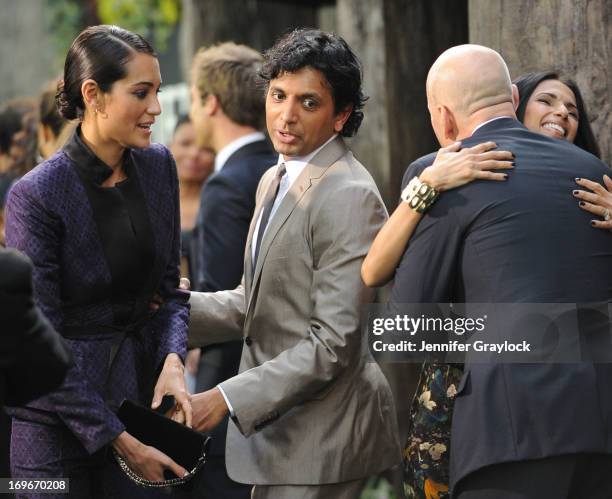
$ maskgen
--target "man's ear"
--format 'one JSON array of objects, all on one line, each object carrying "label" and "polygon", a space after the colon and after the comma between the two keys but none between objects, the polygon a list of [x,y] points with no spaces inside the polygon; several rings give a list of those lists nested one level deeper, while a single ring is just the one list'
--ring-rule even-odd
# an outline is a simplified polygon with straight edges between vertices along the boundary
[{"label": "man's ear", "polygon": [[221,108],[220,103],[217,97],[213,94],[207,94],[203,102],[203,110],[208,116],[212,116],[216,114]]},{"label": "man's ear", "polygon": [[459,133],[456,121],[454,115],[450,109],[446,106],[442,105],[440,110],[441,116],[442,132],[443,130],[444,139],[450,142],[455,142]]},{"label": "man's ear", "polygon": [[337,133],[341,133],[343,128],[350,116],[353,110],[353,105],[349,103],[344,109],[337,113],[334,119],[334,131]]},{"label": "man's ear", "polygon": [[512,97],[513,107],[515,111],[516,111],[519,105],[520,100],[520,96],[518,91],[518,87],[514,84],[512,84]]}]

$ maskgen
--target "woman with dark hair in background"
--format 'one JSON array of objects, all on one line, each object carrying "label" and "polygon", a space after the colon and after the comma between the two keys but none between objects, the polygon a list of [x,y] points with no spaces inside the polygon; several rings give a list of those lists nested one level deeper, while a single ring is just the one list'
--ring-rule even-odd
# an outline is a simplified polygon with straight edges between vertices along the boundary
[{"label": "woman with dark hair in background", "polygon": [[[158,407],[164,394],[173,395],[177,402],[173,419],[190,424],[191,408],[183,377],[188,315],[188,294],[178,290],[180,233],[178,182],[173,159],[166,147],[150,144],[151,126],[161,111],[157,96],[161,83],[159,64],[152,48],[141,36],[115,26],[93,26],[82,31],[69,49],[57,98],[59,112],[68,120],[79,119],[80,124],[63,149],[19,180],[12,189],[7,200],[7,243],[27,254],[33,260],[36,300],[57,331],[65,337],[76,361],[58,390],[23,407],[12,408],[11,466],[13,478],[70,478],[70,497],[151,497],[151,490],[134,486],[111,461],[111,446],[137,475],[152,481],[163,481],[165,469],[181,477],[187,472],[164,454],[131,436],[114,412],[124,399]],[[163,302],[155,314],[148,309],[154,295],[158,294]]]},{"label": "woman with dark hair in background", "polygon": [[209,149],[197,145],[195,129],[188,115],[182,115],[177,121],[169,148],[175,160],[178,174],[180,197],[180,213],[182,234],[181,259],[181,277],[190,277],[191,273],[189,253],[190,253],[192,231],[195,225],[199,207],[201,190],[206,180],[214,169],[214,152]]},{"label": "woman with dark hair in background", "polygon": [[[553,137],[567,140],[599,158],[601,157],[599,148],[591,128],[586,107],[579,89],[573,80],[561,77],[557,71],[527,72],[515,79],[513,83],[517,86],[519,94],[519,104],[516,110],[517,119],[530,129]],[[568,91],[573,95],[575,102],[573,109],[566,110],[572,119],[577,122],[577,129],[572,131],[572,135],[568,136],[567,130],[559,130],[542,121],[542,116],[554,105],[553,100],[565,94],[571,102],[571,96]]]},{"label": "woman with dark hair in background", "polygon": [[37,112],[36,107],[36,100],[28,98],[16,98],[9,101],[5,104],[5,109],[11,112],[15,112],[21,117],[21,127],[12,137],[11,147],[9,151],[12,163],[11,168],[16,177],[20,177],[32,169],[37,164],[37,155],[36,116]]},{"label": "woman with dark hair in background", "polygon": [[34,100],[23,98],[16,98],[3,105],[0,109],[0,247],[4,246],[4,216],[3,212],[6,196],[15,180],[35,166],[36,162],[35,106]]},{"label": "woman with dark hair in background", "polygon": [[0,108],[0,210],[4,205],[6,195],[15,175],[13,168],[15,162],[12,155],[14,138],[23,128],[22,117],[20,113],[16,110],[8,107]]},{"label": "woman with dark hair in background", "polygon": [[[201,191],[206,180],[214,169],[215,154],[212,150],[199,146],[196,142],[196,131],[188,115],[183,115],[178,118],[169,147],[175,160],[178,174],[180,195],[181,241],[181,276],[191,279],[192,273],[192,261],[191,257],[193,233],[200,205]],[[197,370],[200,357],[200,348],[188,351],[185,361],[186,380],[190,392],[195,392]]]}]

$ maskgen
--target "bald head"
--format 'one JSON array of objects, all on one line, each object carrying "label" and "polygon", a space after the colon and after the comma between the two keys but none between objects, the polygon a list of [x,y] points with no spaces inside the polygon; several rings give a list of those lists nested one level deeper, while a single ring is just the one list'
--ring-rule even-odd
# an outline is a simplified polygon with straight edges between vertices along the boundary
[{"label": "bald head", "polygon": [[429,71],[427,82],[427,90],[428,96],[434,104],[443,104],[457,112],[468,116],[482,109],[500,104],[505,102],[512,103],[512,90],[510,76],[505,62],[497,52],[487,47],[476,45],[461,45],[449,49],[439,56]]}]

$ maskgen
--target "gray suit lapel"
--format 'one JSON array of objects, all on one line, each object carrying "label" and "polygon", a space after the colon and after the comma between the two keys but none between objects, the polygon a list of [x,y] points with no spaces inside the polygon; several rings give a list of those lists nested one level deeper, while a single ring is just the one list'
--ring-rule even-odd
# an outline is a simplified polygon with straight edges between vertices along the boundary
[{"label": "gray suit lapel", "polygon": [[[338,137],[317,153],[304,169],[286,194],[270,222],[262,240],[256,267],[252,270],[251,249],[251,242],[254,229],[254,223],[250,231],[247,245],[249,262],[245,262],[245,270],[248,263],[248,269],[253,277],[249,287],[247,287],[248,299],[246,315],[248,316],[250,307],[255,295],[254,291],[261,275],[261,271],[271,245],[280,229],[301,199],[311,186],[313,180],[322,177],[327,169],[346,153],[347,149],[342,138]],[[257,208],[257,214],[255,220],[259,217],[262,207]]]}]

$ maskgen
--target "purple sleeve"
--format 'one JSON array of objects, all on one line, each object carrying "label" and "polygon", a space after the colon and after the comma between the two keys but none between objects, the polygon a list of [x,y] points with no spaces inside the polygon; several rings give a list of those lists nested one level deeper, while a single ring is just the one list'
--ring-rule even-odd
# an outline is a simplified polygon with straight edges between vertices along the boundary
[{"label": "purple sleeve", "polygon": [[181,236],[179,198],[178,180],[175,163],[170,153],[166,150],[170,166],[170,180],[173,210],[173,225],[171,253],[159,291],[163,303],[153,320],[155,329],[158,333],[159,342],[157,352],[156,365],[159,370],[169,353],[177,353],[183,362],[186,356],[188,323],[189,319],[189,292],[178,289],[180,274],[180,250]]},{"label": "purple sleeve", "polygon": [[8,195],[5,210],[6,242],[8,247],[13,247],[25,253],[33,262],[33,283],[36,300],[38,305],[57,331],[62,331],[63,319],[61,308],[61,291],[60,246],[62,242],[63,225],[61,219],[44,206],[41,197],[36,191],[35,183],[29,179],[22,179],[14,185]]},{"label": "purple sleeve", "polygon": [[[6,235],[7,245],[18,249],[28,255],[34,264],[33,279],[36,302],[58,332],[62,333],[63,319],[61,309],[61,245],[64,244],[62,219],[44,205],[42,193],[37,189],[35,178],[29,177],[18,182],[9,193],[6,206]],[[114,439],[125,428],[116,416],[107,406],[102,397],[89,383],[86,375],[75,365],[71,366],[62,385],[45,397],[45,409],[55,412],[71,431],[81,442],[89,453],[93,453]]]}]

